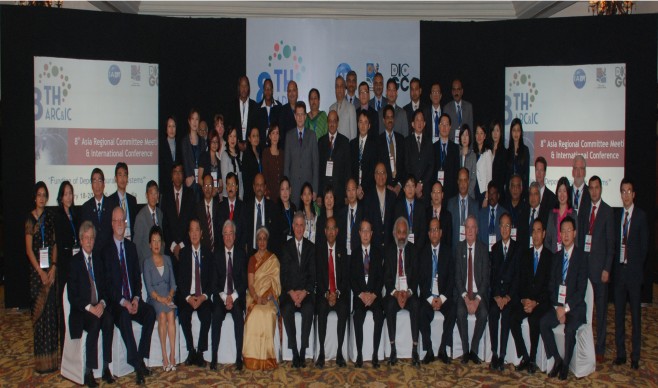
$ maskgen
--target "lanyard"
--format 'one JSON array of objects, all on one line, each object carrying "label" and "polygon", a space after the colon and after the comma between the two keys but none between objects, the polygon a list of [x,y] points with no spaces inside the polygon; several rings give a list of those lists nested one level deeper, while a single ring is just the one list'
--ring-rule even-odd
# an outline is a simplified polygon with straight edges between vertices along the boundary
[{"label": "lanyard", "polygon": [[70,210],[68,215],[69,217],[69,222],[73,233],[74,241],[74,246],[77,246],[77,238],[75,229],[72,217],[72,214]]},{"label": "lanyard", "polygon": [[42,243],[42,247],[45,247],[45,209],[44,211],[41,215],[37,221],[38,222],[40,226],[40,230]]},{"label": "lanyard", "polygon": [[292,221],[290,215],[289,216],[290,209],[284,209],[284,213],[288,222],[289,226],[289,233],[287,234],[291,234],[292,230]]}]

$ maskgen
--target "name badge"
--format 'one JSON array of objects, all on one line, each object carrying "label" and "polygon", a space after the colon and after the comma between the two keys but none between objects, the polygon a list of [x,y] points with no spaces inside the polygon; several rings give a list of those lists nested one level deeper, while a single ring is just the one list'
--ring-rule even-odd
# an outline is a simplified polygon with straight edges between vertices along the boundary
[{"label": "name badge", "polygon": [[626,248],[625,244],[623,244],[621,245],[620,258],[620,263],[625,263],[625,252]]},{"label": "name badge", "polygon": [[329,177],[333,176],[333,161],[327,161],[325,173],[325,176]]},{"label": "name badge", "polygon": [[43,248],[39,249],[39,258],[40,268],[48,268],[50,267],[49,258],[49,250],[48,246]]},{"label": "name badge", "polygon": [[562,284],[559,286],[558,295],[558,303],[563,305],[566,304],[566,297],[567,289],[566,285]]},{"label": "name badge", "polygon": [[459,240],[460,242],[465,240],[465,226],[460,226],[459,233]]},{"label": "name badge", "polygon": [[589,233],[585,237],[585,241],[584,252],[589,252],[591,251],[591,247],[592,237]]},{"label": "name badge", "polygon": [[459,132],[460,132],[458,128],[456,131],[455,129],[455,137],[454,141],[458,146],[459,144]]},{"label": "name badge", "polygon": [[557,251],[563,250],[562,249],[562,243],[558,242],[557,245]]},{"label": "name badge", "polygon": [[72,254],[73,256],[79,253],[80,251],[80,247],[76,245],[74,246],[73,246],[72,250]]},{"label": "name badge", "polygon": [[367,284],[368,283],[369,275],[364,275],[365,283]]},{"label": "name badge", "polygon": [[213,179],[213,187],[218,187],[218,181],[217,172],[211,172],[211,175]]},{"label": "name badge", "polygon": [[408,291],[407,278],[406,276],[400,276],[399,279],[399,285],[398,290],[401,291]]},{"label": "name badge", "polygon": [[195,168],[194,171],[195,181],[198,181],[198,168]]},{"label": "name badge", "polygon": [[513,227],[511,230],[511,239],[515,241],[517,240],[517,228]]},{"label": "name badge", "polygon": [[289,240],[293,237],[291,235],[287,235],[287,240]]},{"label": "name badge", "polygon": [[532,248],[533,246],[532,236],[530,237],[529,238],[529,248]]},{"label": "name badge", "polygon": [[[131,239],[131,228],[127,226],[125,229],[124,234],[124,238]],[[127,219],[126,222],[127,224]]]},{"label": "name badge", "polygon": [[395,160],[393,156],[389,156],[390,166],[392,172],[395,171]]},{"label": "name badge", "polygon": [[438,275],[433,279],[432,286],[432,295],[436,296],[439,295],[438,279]]},{"label": "name badge", "polygon": [[493,251],[492,250],[493,245],[496,243],[496,235],[489,235],[489,252]]},{"label": "name badge", "polygon": [[362,171],[363,170],[359,169],[359,173],[358,184],[360,187],[362,180]]},{"label": "name badge", "polygon": [[412,243],[415,243],[415,235],[412,233],[411,232],[408,236],[408,241]]},{"label": "name badge", "polygon": [[437,180],[441,183],[442,187],[443,187],[445,180],[445,171],[441,170],[440,169],[437,173]]}]

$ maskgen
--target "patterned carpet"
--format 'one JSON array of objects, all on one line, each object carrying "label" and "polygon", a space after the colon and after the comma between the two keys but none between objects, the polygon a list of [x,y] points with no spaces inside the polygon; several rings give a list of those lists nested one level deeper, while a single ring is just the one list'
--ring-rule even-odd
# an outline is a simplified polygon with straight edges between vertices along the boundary
[{"label": "patterned carpet", "polygon": [[[533,376],[515,372],[510,364],[504,372],[490,372],[487,364],[476,366],[470,364],[466,367],[455,361],[449,366],[436,362],[418,369],[411,366],[409,360],[403,360],[395,368],[384,365],[376,371],[366,362],[364,368],[358,370],[350,365],[339,370],[332,361],[322,370],[312,367],[301,370],[292,369],[289,362],[285,362],[274,372],[236,372],[232,366],[221,367],[216,371],[181,365],[176,372],[163,373],[160,369],[153,369],[153,376],[147,379],[147,385],[171,387],[190,386],[224,386],[274,387],[281,386],[330,387],[388,387],[407,386],[420,387],[535,386],[566,386],[556,379],[548,379],[544,373],[538,373]],[[55,373],[43,375],[36,374],[33,370],[32,343],[30,319],[28,311],[8,310],[0,308],[0,386],[25,387],[68,387],[76,385]],[[578,381],[572,374],[567,383],[572,386],[658,387],[658,330],[658,308],[653,306],[642,308],[643,348],[639,371],[633,371],[627,366],[612,366],[611,361],[614,357],[614,309],[611,304],[609,312],[608,344],[605,364],[597,366],[597,372]],[[134,374],[120,378],[114,386],[125,387],[135,386]],[[4,300],[4,289],[0,287],[0,301]],[[630,316],[627,321],[627,332],[630,332]],[[630,353],[630,343],[626,345]]]}]

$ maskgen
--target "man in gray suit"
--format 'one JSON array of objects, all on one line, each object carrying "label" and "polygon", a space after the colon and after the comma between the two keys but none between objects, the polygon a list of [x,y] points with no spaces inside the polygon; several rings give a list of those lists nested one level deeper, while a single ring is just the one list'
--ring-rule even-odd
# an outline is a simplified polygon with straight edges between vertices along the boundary
[{"label": "man in gray suit", "polygon": [[345,96],[348,102],[354,106],[356,110],[360,105],[359,99],[357,93],[357,75],[354,70],[350,70],[346,76],[346,84],[347,92]]},{"label": "man in gray suit", "polygon": [[314,191],[313,197],[315,201],[318,185],[319,159],[318,153],[317,140],[314,131],[304,129],[304,124],[306,117],[306,104],[302,101],[298,101],[295,106],[295,113],[296,129],[285,138],[284,175],[289,178],[291,185],[291,201],[296,204],[299,204],[300,190],[305,182],[309,182],[312,186]]},{"label": "man in gray suit", "polygon": [[[390,105],[394,108],[395,118],[394,127],[394,131],[406,138],[409,132],[409,126],[406,112],[403,108],[396,104],[399,86],[397,82],[394,78],[389,78],[386,85],[386,93],[389,106]],[[383,110],[378,111],[380,126],[379,124],[380,133],[383,133],[384,129]]]},{"label": "man in gray suit", "polygon": [[596,339],[595,350],[597,363],[604,362],[608,295],[608,285],[614,252],[614,217],[612,208],[601,199],[601,179],[597,176],[592,176],[589,180],[589,190],[591,201],[587,208],[583,207],[578,215],[580,219],[578,223],[582,227],[578,236],[580,240],[579,246],[583,248],[585,257],[589,265],[589,278],[593,286],[596,315]]},{"label": "man in gray suit", "polygon": [[345,95],[346,88],[346,84],[342,76],[337,76],[335,82],[335,88],[336,102],[330,106],[329,111],[337,111],[339,118],[339,123],[338,132],[346,137],[350,140],[355,139],[358,133],[356,126],[356,110],[354,104],[349,103]]},{"label": "man in gray suit", "polygon": [[[457,313],[456,317],[462,343],[463,354],[462,363],[466,364],[470,360],[477,365],[481,363],[478,353],[479,342],[484,332],[488,315],[487,305],[490,282],[490,265],[487,247],[477,240],[477,220],[474,214],[470,214],[466,221],[466,240],[459,243],[456,250],[455,281],[455,286],[457,294]],[[471,313],[476,316],[476,323],[470,347],[468,336],[468,317]]]},{"label": "man in gray suit", "polygon": [[[374,97],[369,101],[369,105],[379,113],[380,113],[385,106],[388,105],[387,97],[383,96],[384,82],[383,75],[378,72],[373,78],[373,86]],[[380,122],[380,134],[384,130]]]},{"label": "man in gray suit", "polygon": [[159,191],[158,184],[152,180],[146,184],[146,193],[147,205],[143,207],[138,213],[135,219],[134,244],[136,245],[140,268],[143,269],[143,264],[145,260],[151,256],[151,251],[149,241],[149,237],[150,231],[153,226],[160,226],[164,231],[163,223],[164,217],[162,211],[157,205],[159,198]]},{"label": "man in gray suit", "polygon": [[458,177],[457,181],[458,191],[457,195],[449,199],[447,207],[449,212],[452,214],[452,232],[453,230],[452,244],[453,250],[456,250],[458,243],[465,239],[465,222],[469,215],[476,217],[478,213],[478,206],[475,200],[468,195],[469,175],[469,171],[465,168],[460,168],[458,172]]},{"label": "man in gray suit", "polygon": [[452,92],[453,100],[446,104],[443,108],[444,112],[448,114],[451,118],[452,126],[451,128],[450,139],[459,145],[458,134],[463,124],[468,124],[469,128],[473,128],[473,108],[471,103],[462,99],[463,95],[463,89],[461,80],[455,79],[452,83]]}]

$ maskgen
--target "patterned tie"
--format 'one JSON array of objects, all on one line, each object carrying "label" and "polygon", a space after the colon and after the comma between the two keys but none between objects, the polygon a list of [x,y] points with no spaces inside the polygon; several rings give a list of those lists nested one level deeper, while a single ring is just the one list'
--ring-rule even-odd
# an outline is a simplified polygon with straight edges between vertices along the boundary
[{"label": "patterned tie", "polygon": [[233,220],[234,216],[234,204],[230,204],[230,210],[229,219],[232,220]]},{"label": "patterned tie", "polygon": [[176,206],[177,216],[180,216],[180,199],[179,192],[176,192],[176,197],[175,202],[176,200]]},{"label": "patterned tie", "polygon": [[158,226],[156,218],[156,213],[154,212],[152,212],[152,216],[153,226]]},{"label": "patterned tie", "polygon": [[467,279],[467,296],[469,300],[473,300],[473,276],[474,278],[473,269],[473,264],[472,249],[474,248],[469,247],[468,249],[469,251],[468,258]]},{"label": "patterned tie", "polygon": [[413,211],[414,203],[412,202],[408,205],[410,205],[410,210],[408,219],[409,225],[409,229],[412,230],[413,230]]},{"label": "patterned tie", "polygon": [[465,199],[461,199],[460,202],[461,202],[460,211],[460,225],[464,225],[466,216],[465,214],[466,212]]},{"label": "patterned tie", "polygon": [[389,154],[393,159],[393,168],[392,172],[393,178],[396,178],[396,158],[394,145],[393,141],[393,136],[392,132],[389,136]]},{"label": "patterned tie", "polygon": [[403,250],[401,249],[399,249],[398,268],[398,276],[404,276],[403,256]]},{"label": "patterned tie", "polygon": [[577,212],[579,207],[580,194],[580,190],[578,189],[575,190],[574,201],[574,208]]},{"label": "patterned tie", "polygon": [[334,135],[330,135],[330,143],[329,141],[330,155],[331,155],[333,151],[334,137]]},{"label": "patterned tie", "polygon": [[381,101],[377,101],[376,104],[376,110],[379,111],[380,111],[381,107]]},{"label": "patterned tie", "polygon": [[365,249],[364,252],[364,259],[363,263],[364,267],[364,273],[366,276],[369,275],[370,260],[368,250],[369,249]]},{"label": "patterned tie", "polygon": [[362,156],[363,155],[364,141],[363,139],[360,139],[359,150],[359,164],[361,164]]},{"label": "patterned tie", "polygon": [[536,275],[537,270],[539,262],[539,253],[536,249],[534,252],[534,265],[533,274]]},{"label": "patterned tie", "polygon": [[120,263],[122,274],[122,294],[123,298],[130,302],[131,299],[130,295],[129,280],[127,270],[125,255],[124,256],[123,242],[120,242],[120,246],[119,255]]},{"label": "patterned tie", "polygon": [[562,283],[565,284],[568,271],[569,263],[569,257],[568,253],[566,249],[564,249],[563,267],[562,270]]},{"label": "patterned tie", "polygon": [[232,252],[228,251],[228,256],[227,273],[226,284],[227,294],[232,294],[233,292],[233,275],[232,273],[233,269],[232,258]]},{"label": "patterned tie", "polygon": [[299,242],[297,243],[298,247],[297,251],[298,255],[298,261],[299,265],[301,265],[302,255],[301,257],[302,251],[302,242]]},{"label": "patterned tie", "polygon": [[195,266],[195,296],[198,297],[201,295],[201,290],[200,269],[200,265],[198,253],[197,251],[194,252]]},{"label": "patterned tie", "polygon": [[261,204],[259,203],[257,203],[257,211],[256,230],[260,229],[262,226],[262,219]]},{"label": "patterned tie", "polygon": [[[438,274],[438,255],[437,250],[435,247],[432,251],[433,255],[432,254],[433,262],[432,260],[433,265],[432,276],[432,282]],[[430,288],[431,290],[431,285]]]},{"label": "patterned tie", "polygon": [[438,112],[439,111],[435,110],[434,125],[434,135],[437,139],[440,136],[439,131],[439,117]]},{"label": "patterned tie", "polygon": [[418,136],[416,136],[417,141],[417,145],[418,151],[420,154],[421,146],[421,138],[418,134]]},{"label": "patterned tie", "polygon": [[533,208],[532,211],[531,216],[529,222],[529,228],[531,235],[532,233],[532,225],[535,219],[536,209]]},{"label": "patterned tie", "polygon": [[102,202],[98,202],[97,205],[97,216],[99,224],[99,225],[101,224],[102,216]]},{"label": "patterned tie", "polygon": [[504,262],[505,260],[506,262],[508,249],[503,243]]},{"label": "patterned tie", "polygon": [[495,219],[495,211],[494,207],[490,207],[491,211],[490,209],[489,226],[489,234],[491,235],[495,234],[495,225],[494,227]]},{"label": "patterned tie", "polygon": [[457,107],[457,116],[458,126],[461,127],[462,123],[462,111],[461,104],[458,104]]},{"label": "patterned tie", "polygon": [[207,220],[207,225],[209,233],[210,248],[211,252],[214,252],[214,239],[213,234],[212,219],[209,204],[207,204],[207,214],[206,212]]},{"label": "patterned tie", "polygon": [[91,294],[90,303],[93,307],[94,306],[98,303],[97,294],[95,283],[95,277],[94,272],[92,266],[92,258],[93,257],[89,256],[87,263],[88,274],[90,283]]},{"label": "patterned tie", "polygon": [[330,293],[335,293],[336,291],[336,282],[334,268],[334,262],[333,255],[332,253],[333,249],[329,248],[329,261],[328,265],[329,281],[329,289]]},{"label": "patterned tie", "polygon": [[592,209],[592,210],[589,223],[589,233],[590,235],[593,233],[593,229],[596,216],[596,210],[597,206],[595,204]]}]

